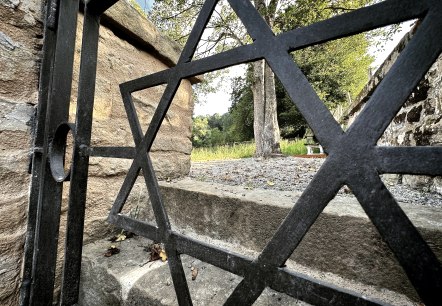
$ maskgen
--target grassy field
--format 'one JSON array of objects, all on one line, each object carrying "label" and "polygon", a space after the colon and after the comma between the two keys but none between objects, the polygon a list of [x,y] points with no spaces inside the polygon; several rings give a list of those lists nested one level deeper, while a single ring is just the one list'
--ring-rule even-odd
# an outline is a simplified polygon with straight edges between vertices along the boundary
[{"label": "grassy field", "polygon": [[[223,160],[230,159],[237,159],[251,157],[254,155],[255,149],[255,143],[240,143],[242,144],[229,145],[214,147],[194,148],[191,155],[191,160],[194,161]],[[282,140],[280,144],[281,146],[281,150],[284,155],[293,155],[306,154],[307,151],[304,145],[304,140],[294,141]]]}]

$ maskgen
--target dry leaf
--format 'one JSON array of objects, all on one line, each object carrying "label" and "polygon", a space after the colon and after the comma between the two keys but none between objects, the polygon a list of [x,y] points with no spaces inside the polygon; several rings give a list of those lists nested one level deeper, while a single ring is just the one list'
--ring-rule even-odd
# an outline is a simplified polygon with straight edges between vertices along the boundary
[{"label": "dry leaf", "polygon": [[116,254],[120,253],[120,249],[115,246],[116,245],[111,245],[108,249],[104,255],[106,257],[110,257]]},{"label": "dry leaf", "polygon": [[267,181],[267,185],[272,186],[276,185],[275,184],[275,183],[271,181]]},{"label": "dry leaf", "polygon": [[150,252],[150,257],[149,261],[155,261],[159,259],[162,259],[162,261],[166,261],[167,260],[167,256],[165,251],[161,245],[162,244],[156,243],[150,245],[144,249],[145,251]]},{"label": "dry leaf", "polygon": [[117,236],[115,242],[118,242],[123,241],[128,237],[124,234],[120,234],[118,235]]},{"label": "dry leaf", "polygon": [[161,250],[159,254],[160,257],[163,262],[165,262],[167,259],[167,255],[165,251],[163,250]]},{"label": "dry leaf", "polygon": [[195,267],[191,267],[191,272],[192,280],[195,280],[198,274],[198,269]]}]

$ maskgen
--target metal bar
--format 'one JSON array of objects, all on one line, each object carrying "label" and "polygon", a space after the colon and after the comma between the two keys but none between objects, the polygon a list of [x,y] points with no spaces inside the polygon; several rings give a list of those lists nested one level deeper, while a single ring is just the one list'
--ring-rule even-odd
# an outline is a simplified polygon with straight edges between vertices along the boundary
[{"label": "metal bar", "polygon": [[85,0],[85,5],[89,8],[90,12],[94,12],[94,15],[99,16],[112,6],[120,0]]},{"label": "metal bar", "polygon": [[[201,59],[186,63],[182,63],[175,67],[136,79],[127,82],[120,85],[125,92],[135,92],[146,88],[164,84],[167,83],[172,76],[182,79],[188,78],[224,68],[239,64],[253,61],[262,58],[261,48],[258,48],[258,44],[254,43],[254,44],[244,46]],[[263,47],[266,44],[262,43]]]},{"label": "metal bar", "polygon": [[[434,1],[408,1],[390,0],[299,29],[294,30],[276,37],[249,0],[228,1],[256,42],[250,45],[241,47],[203,59],[190,62],[198,42],[217,1],[211,0],[206,2],[176,67],[124,83],[120,88],[136,146],[136,152],[132,165],[114,204],[109,219],[113,223],[127,226],[149,237],[154,236],[165,242],[170,261],[169,264],[180,305],[191,304],[179,254],[185,253],[244,277],[227,301],[226,305],[248,305],[253,303],[267,286],[313,304],[322,305],[358,304],[365,305],[382,304],[378,301],[365,299],[362,295],[280,268],[296,248],[319,215],[344,183],[359,189],[359,198],[364,208],[405,268],[410,278],[424,301],[430,305],[437,300],[437,293],[440,288],[440,264],[432,252],[380,182],[377,171],[399,169],[426,174],[440,171],[430,169],[430,163],[440,159],[440,152],[435,149],[409,150],[376,148],[373,139],[366,139],[366,134],[375,135],[390,122],[401,99],[405,102],[406,96],[392,101],[383,117],[373,119],[373,113],[385,112],[385,107],[379,97],[369,100],[375,110],[364,110],[348,133],[344,133],[323,104],[292,59],[288,52],[304,47],[347,36],[389,24],[428,15],[418,33],[430,32],[432,18],[440,18],[435,25],[441,27],[442,4]],[[329,156],[319,171],[257,259],[253,260],[198,242],[171,231],[153,168],[148,154],[181,79],[241,63],[262,59],[266,59],[321,142],[329,150]],[[152,200],[158,228],[119,214],[141,169]],[[166,83],[168,85],[144,137],[131,98],[131,92]],[[431,57],[419,63],[427,68],[440,52],[440,41],[429,47],[430,40],[422,37],[414,41],[414,45],[404,58],[420,52],[418,46],[428,48],[423,56]],[[422,167],[404,167],[397,162],[390,167],[386,164],[390,155],[400,156],[405,163],[407,153],[429,152]],[[393,231],[404,229],[405,236],[410,235],[412,242],[404,241],[404,237],[388,230],[390,220],[398,221]],[[411,64],[403,60],[406,64],[395,64],[398,71],[415,68],[416,63]],[[416,76],[407,85],[403,92],[411,91],[417,80]],[[427,274],[432,286],[419,285]],[[409,256],[405,251],[414,244],[416,248]],[[392,82],[397,73],[390,74],[388,82]],[[379,210],[374,204],[386,202]],[[370,173],[370,180],[364,180],[366,173]],[[422,77],[424,68],[417,73]],[[403,86],[399,77],[398,86]],[[440,29],[434,33],[440,35]],[[372,190],[378,191],[374,196]],[[376,119],[374,126],[371,121]]]},{"label": "metal bar", "polygon": [[194,26],[190,34],[185,47],[179,58],[178,64],[183,63],[190,62],[193,57],[199,42],[206,27],[219,0],[206,0],[198,16]]},{"label": "metal bar", "polygon": [[[381,301],[365,297],[360,293],[349,290],[344,288],[340,288],[324,281],[316,279],[304,274],[290,271],[285,268],[273,268],[272,270],[264,272],[268,274],[273,274],[276,276],[267,280],[268,286],[273,289],[287,294],[295,298],[314,305],[383,305]],[[173,235],[176,242],[177,250],[180,253],[187,254],[193,257],[218,267],[231,273],[244,277],[250,271],[257,268],[251,259],[239,254],[215,247],[174,232]],[[262,274],[259,278],[263,279]]]},{"label": "metal bar", "polygon": [[[442,12],[438,10],[430,10],[412,39],[401,53],[389,72],[380,83],[369,100],[364,108],[346,133],[354,135],[354,139],[362,138],[367,139],[373,146],[382,135],[389,124],[415,88],[438,57],[442,51],[442,16]],[[363,127],[371,126],[369,131]]]},{"label": "metal bar", "polygon": [[123,98],[123,102],[126,112],[134,141],[135,145],[137,146],[141,143],[143,136],[141,125],[138,118],[137,113],[131,94],[128,92],[121,91],[121,93]]},{"label": "metal bar", "polygon": [[278,37],[283,43],[288,51],[292,51],[328,41],[345,37],[389,25],[417,18],[423,17],[427,12],[430,6],[429,1],[401,0],[386,1],[347,13],[304,27],[280,34]]},{"label": "metal bar", "polygon": [[34,148],[32,156],[32,177],[29,201],[26,239],[24,255],[23,272],[20,296],[20,305],[29,305],[32,278],[33,262],[34,246],[39,195],[41,177],[39,176],[42,166],[42,150],[35,150],[44,146],[45,128],[45,120],[47,113],[48,98],[51,86],[52,67],[54,60],[56,40],[56,29],[50,26],[50,17],[57,13],[53,9],[56,4],[57,0],[52,0],[47,2],[46,7],[46,14],[44,32],[43,55],[40,72],[39,85],[39,92],[37,118],[37,125],[35,133],[35,137],[33,146]]},{"label": "metal bar", "polygon": [[425,305],[438,305],[442,299],[442,268],[439,261],[422,237],[399,206],[394,198],[382,182],[376,172],[373,170],[364,172],[362,177],[360,172],[354,174],[348,185],[383,238],[394,253]]},{"label": "metal bar", "polygon": [[145,237],[154,241],[162,241],[162,237],[156,225],[141,221],[133,219],[125,215],[118,214],[116,215],[109,215],[109,222],[113,224],[128,231]]},{"label": "metal bar", "polygon": [[[124,91],[124,86],[120,87],[134,138],[137,148],[137,154],[120,191],[117,199],[126,200],[135,180],[135,174],[139,173],[139,168],[142,167],[146,185],[149,192],[158,227],[162,236],[165,241],[166,250],[168,254],[168,261],[178,300],[180,305],[192,305],[192,301],[187,284],[180,257],[176,250],[175,244],[173,240],[170,236],[170,225],[166,211],[161,199],[158,183],[149,157],[147,153],[150,149],[162,122],[182,79],[175,77],[170,77],[168,84],[156,110],[146,133],[143,139],[141,128],[129,93]],[[218,0],[209,0],[204,3],[201,14],[197,17],[197,24],[192,31],[178,62],[178,65],[190,61],[193,56],[199,40],[208,22]],[[120,210],[124,202],[116,202],[113,207],[111,213],[115,213]]]},{"label": "metal bar", "polygon": [[90,151],[89,156],[94,157],[104,157],[113,158],[130,159],[134,159],[136,154],[136,148],[132,147],[92,147]]},{"label": "metal bar", "polygon": [[341,288],[324,281],[319,281],[307,275],[290,271],[284,268],[279,268],[273,279],[270,287],[277,291],[283,292],[297,299],[313,305],[321,305],[325,306],[334,305],[338,306],[343,305],[390,305],[378,300],[370,298],[359,292],[354,292],[345,288]]},{"label": "metal bar", "polygon": [[249,267],[252,260],[242,255],[219,248],[210,245],[196,240],[176,232],[172,232],[176,245],[177,251],[182,254],[187,254],[193,257],[216,266],[222,269],[240,276],[245,276],[250,267]]},{"label": "metal bar", "polygon": [[[178,88],[181,78],[170,78],[170,75],[173,75],[173,71],[169,70],[166,72],[162,72],[146,77],[154,81],[157,79],[162,79],[157,83],[150,83],[150,87],[153,84],[161,84],[167,80],[169,80],[168,84],[155,112],[148,129],[142,140],[139,134],[142,131],[129,93],[133,90],[134,83],[125,83],[120,85],[120,88],[132,131],[137,147],[137,152],[136,157],[130,168],[112,209],[110,214],[115,214],[119,213],[127,198],[139,173],[140,168],[140,164],[146,157],[146,152],[149,151],[166,113]],[[218,1],[210,0],[205,3],[203,8],[204,16],[200,15],[198,18],[198,30],[192,31],[189,41],[186,45],[180,58],[177,64],[181,64],[191,59],[195,50],[197,42],[201,36],[215,6]],[[147,165],[143,172],[149,171]],[[143,80],[139,79],[135,83],[143,82]],[[148,181],[145,185],[149,186]]]},{"label": "metal bar", "polygon": [[79,6],[79,0],[70,0],[68,1],[60,1],[55,57],[53,71],[53,79],[47,111],[41,173],[41,179],[38,211],[33,263],[33,281],[31,289],[30,304],[41,305],[48,305],[52,303],[58,240],[62,188],[62,184],[56,182],[52,177],[48,161],[48,148],[51,138],[60,123],[67,120],[68,116],[71,88],[75,38],[76,34],[77,14]]},{"label": "metal bar", "polygon": [[423,147],[376,147],[375,149],[377,157],[376,163],[376,167],[379,173],[391,173],[406,174],[423,175],[442,176],[442,147],[433,147],[425,146]]},{"label": "metal bar", "polygon": [[108,222],[112,223],[112,218],[109,217],[120,213],[133,187],[140,172],[141,168],[134,162],[133,162],[125,178],[113,205],[110,211],[109,215]]},{"label": "metal bar", "polygon": [[344,134],[338,122],[334,119],[332,114],[318,96],[316,92],[305,76],[299,68],[294,62],[291,56],[286,53],[277,49],[268,48],[274,53],[269,52],[269,54],[266,58],[267,62],[281,82],[292,100],[303,116],[326,152],[330,151],[335,143],[335,139]]},{"label": "metal bar", "polygon": [[[327,159],[282,223],[272,238],[267,244],[261,253],[258,258],[258,264],[277,267],[282,266],[292,253],[326,206],[334,197],[344,183],[343,179],[339,175],[339,166]],[[245,278],[238,288],[233,292],[229,303],[237,303],[243,305],[253,304],[254,300],[243,300],[244,297],[241,288],[249,288],[247,285],[251,280]],[[256,295],[251,295],[250,298],[256,297]],[[322,188],[327,185],[327,188]]]},{"label": "metal bar", "polygon": [[[146,157],[148,159],[147,153],[160,126],[162,121],[179,86],[179,80],[173,80],[168,85],[162,97],[158,107],[152,119],[144,139],[141,138],[142,131],[135,113],[131,112],[128,113],[128,118],[135,119],[128,121],[134,134],[134,140],[140,142],[136,143],[137,151],[136,156],[127,174],[118,194],[110,213],[112,214],[116,214],[120,212],[129,195],[138,176],[143,162],[145,167],[142,172],[146,176],[150,170],[149,167],[150,161],[146,161]],[[156,218],[161,218],[161,220],[157,219],[158,225],[162,231],[170,227],[167,217],[156,215]],[[152,203],[154,210],[158,208],[158,212],[162,215],[164,209],[159,207],[161,202],[160,197],[155,197],[157,201]],[[131,104],[131,98],[129,94],[123,92],[122,95],[124,104]],[[134,111],[134,109],[129,106],[125,106],[127,110]],[[149,189],[150,185],[145,176],[146,185]],[[149,148],[145,148],[148,144],[148,139],[151,139]],[[148,135],[149,131],[155,135],[152,136]],[[154,180],[157,184],[155,175],[153,175]],[[155,195],[159,191],[154,191]]]},{"label": "metal bar", "polygon": [[87,154],[83,154],[84,148],[90,148],[95,88],[95,82],[96,76],[100,20],[100,16],[90,11],[87,4],[84,10],[84,20],[80,68],[76,118],[76,133],[73,156],[73,160],[70,178],[70,187],[66,234],[64,263],[63,272],[61,296],[61,305],[72,305],[78,302],[78,295],[80,278],[84,223],[86,204],[89,157]]},{"label": "metal bar", "polygon": [[275,39],[274,34],[265,21],[254,8],[250,1],[235,1],[229,0],[231,6],[243,23],[249,33],[254,39],[267,41],[267,45],[263,52],[267,61],[284,86],[293,102],[296,102],[296,105],[314,132],[326,152],[332,147],[334,139],[343,133],[341,128],[325,105],[319,98],[311,85],[292,59],[278,39]]},{"label": "metal bar", "polygon": [[[429,7],[428,1],[408,1],[394,0],[385,2],[365,8],[362,15],[359,10],[341,15],[331,19],[313,24],[313,25],[283,33],[276,37],[283,49],[288,52],[314,45],[316,44],[370,30],[386,25],[415,18],[422,17]],[[167,83],[170,75],[179,76],[182,78],[187,78],[239,64],[254,61],[263,58],[262,50],[269,46],[266,41],[259,41],[249,45],[243,46],[198,60],[183,64],[173,68],[123,83],[124,91],[129,92],[133,92],[150,87]],[[379,21],[370,17],[378,14],[382,17]],[[397,2],[402,2],[397,8]]]}]

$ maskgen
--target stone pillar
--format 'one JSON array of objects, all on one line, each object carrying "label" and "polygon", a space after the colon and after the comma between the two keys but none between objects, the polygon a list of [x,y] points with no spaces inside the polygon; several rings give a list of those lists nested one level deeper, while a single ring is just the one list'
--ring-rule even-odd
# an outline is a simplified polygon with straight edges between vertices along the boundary
[{"label": "stone pillar", "polygon": [[26,226],[26,214],[28,202],[29,176],[28,172],[31,143],[32,118],[38,98],[39,61],[41,56],[42,30],[42,0],[0,0],[0,182],[0,305],[17,305],[23,247],[25,238]]}]

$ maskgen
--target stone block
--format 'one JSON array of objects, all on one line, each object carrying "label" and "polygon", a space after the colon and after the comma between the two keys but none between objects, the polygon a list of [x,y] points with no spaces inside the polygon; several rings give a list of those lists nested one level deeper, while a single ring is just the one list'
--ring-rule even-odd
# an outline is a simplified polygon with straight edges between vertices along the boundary
[{"label": "stone block", "polygon": [[[171,222],[175,228],[188,229],[200,235],[241,245],[248,249],[259,251],[265,246],[298,197],[299,193],[269,191],[256,189],[252,191],[239,187],[200,182],[186,179],[173,183],[161,182],[162,193]],[[370,285],[384,288],[404,294],[413,299],[418,297],[392,253],[383,241],[355,198],[337,196],[322,213],[291,258],[297,263],[314,269],[339,275],[344,278]],[[414,206],[409,204],[401,203],[402,208],[429,244],[438,257],[442,259],[442,223],[442,212],[439,208]]]}]

